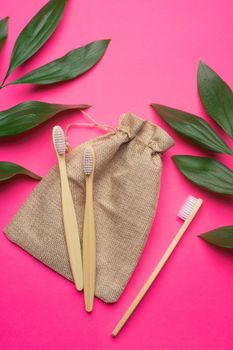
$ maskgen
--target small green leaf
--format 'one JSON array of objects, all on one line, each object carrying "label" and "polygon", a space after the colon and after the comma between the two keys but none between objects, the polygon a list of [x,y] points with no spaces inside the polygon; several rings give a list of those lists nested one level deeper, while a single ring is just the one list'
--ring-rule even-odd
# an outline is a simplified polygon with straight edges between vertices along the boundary
[{"label": "small green leaf", "polygon": [[32,71],[20,78],[8,84],[8,85],[15,84],[32,84],[43,85],[55,83],[68,80],[73,79],[81,75],[87,71],[91,68],[101,59],[105,52],[109,44],[110,40],[98,40],[87,45],[76,49],[69,52],[64,56],[51,62],[36,69]]},{"label": "small green leaf", "polygon": [[5,19],[0,20],[0,51],[2,47],[7,38],[8,34],[8,17],[3,18]]},{"label": "small green leaf", "polygon": [[233,226],[223,226],[225,227],[220,227],[216,229],[209,231],[200,235],[198,236],[203,239],[207,242],[220,247],[233,249]]},{"label": "small green leaf", "polygon": [[17,135],[21,133],[31,129],[40,124],[46,121],[58,113],[67,110],[73,109],[77,109],[81,110],[89,107],[88,105],[73,105],[53,104],[37,101],[29,101],[17,105],[9,109],[0,112],[0,137],[12,136]]},{"label": "small green leaf", "polygon": [[41,178],[40,176],[15,163],[3,161],[0,161],[0,181],[4,181],[9,179],[13,177],[18,174],[23,174],[33,178],[37,180],[40,180]]},{"label": "small green leaf", "polygon": [[233,195],[233,171],[221,163],[211,158],[206,157],[202,157],[182,155],[177,155],[172,157],[177,167],[186,178],[193,182],[193,183],[213,192],[224,194],[228,194]]},{"label": "small green leaf", "polygon": [[63,14],[64,10],[67,0],[50,0],[30,21],[22,31],[17,39],[12,52],[10,64],[6,75],[4,79],[3,83],[14,69],[26,61],[38,51],[45,43],[56,29],[58,25]]},{"label": "small green leaf", "polygon": [[206,111],[225,131],[227,133],[233,138],[233,95],[232,91],[228,85],[208,66],[202,62],[200,62],[198,70],[198,88],[200,97],[203,105]]},{"label": "small green leaf", "polygon": [[196,144],[202,148],[216,152],[228,154],[233,155],[233,153],[227,145],[217,134],[209,125],[206,121],[192,114],[180,110],[174,109],[163,105],[155,104],[150,105],[154,108],[164,121],[168,123],[173,129],[183,136],[189,139]]}]

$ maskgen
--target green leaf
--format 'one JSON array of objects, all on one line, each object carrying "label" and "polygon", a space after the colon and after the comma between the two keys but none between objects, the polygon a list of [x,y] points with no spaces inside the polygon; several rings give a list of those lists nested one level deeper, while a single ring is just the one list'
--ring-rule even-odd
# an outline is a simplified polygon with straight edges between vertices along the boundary
[{"label": "green leaf", "polygon": [[233,138],[233,94],[230,88],[212,69],[202,62],[200,62],[198,70],[198,88],[200,97],[203,105],[206,111],[225,131],[227,133]]},{"label": "green leaf", "polygon": [[7,38],[8,34],[8,17],[6,17],[0,21],[0,51],[2,47]]},{"label": "green leaf", "polygon": [[202,148],[216,152],[220,153],[224,153],[228,154],[233,155],[233,153],[227,145],[217,134],[209,125],[206,121],[192,114],[165,106],[157,104],[150,105],[154,108],[164,121],[168,123],[171,127],[181,135],[184,136]]},{"label": "green leaf", "polygon": [[181,172],[184,176],[195,184],[213,192],[224,194],[233,194],[233,172],[227,167],[221,163],[211,158],[206,157],[202,157],[181,155],[177,155],[172,157],[176,165]]},{"label": "green leaf", "polygon": [[22,31],[18,37],[14,46],[9,67],[6,75],[4,79],[3,83],[12,71],[17,67],[26,61],[38,51],[45,43],[56,29],[63,14],[64,10],[67,0],[50,0],[30,21]]},{"label": "green leaf", "polygon": [[216,229],[209,231],[200,235],[198,236],[203,239],[207,242],[220,247],[233,249],[233,226],[223,226],[225,227],[220,227]]},{"label": "green leaf", "polygon": [[68,80],[73,79],[81,75],[87,71],[95,65],[101,58],[104,54],[109,44],[110,40],[98,40],[87,45],[76,49],[69,52],[64,56],[51,62],[36,69],[32,71],[20,78],[8,84],[8,85],[15,84],[35,84],[42,85],[55,83]]},{"label": "green leaf", "polygon": [[87,105],[73,105],[53,104],[37,101],[29,101],[17,105],[9,109],[0,112],[0,137],[12,136],[17,135],[21,133],[31,129],[40,124],[46,121],[58,113],[66,110],[75,109],[84,109],[90,107]]},{"label": "green leaf", "polygon": [[9,179],[13,177],[18,174],[23,174],[33,178],[40,181],[41,177],[27,169],[15,163],[3,161],[0,161],[0,181],[4,181]]}]

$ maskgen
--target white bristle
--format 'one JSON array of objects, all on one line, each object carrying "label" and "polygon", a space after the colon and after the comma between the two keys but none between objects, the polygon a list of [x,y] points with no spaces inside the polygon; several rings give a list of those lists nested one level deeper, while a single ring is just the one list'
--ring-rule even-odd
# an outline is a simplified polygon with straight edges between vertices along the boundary
[{"label": "white bristle", "polygon": [[87,147],[84,151],[83,163],[83,167],[85,175],[90,175],[93,171],[94,160],[93,159],[94,156],[92,147]]},{"label": "white bristle", "polygon": [[66,149],[66,140],[65,135],[63,129],[59,126],[55,126],[54,129],[54,139],[57,152],[59,155],[63,155],[65,153]]},{"label": "white bristle", "polygon": [[190,195],[187,199],[182,207],[178,213],[178,217],[182,219],[182,220],[186,220],[188,216],[189,216],[193,209],[198,199]]}]

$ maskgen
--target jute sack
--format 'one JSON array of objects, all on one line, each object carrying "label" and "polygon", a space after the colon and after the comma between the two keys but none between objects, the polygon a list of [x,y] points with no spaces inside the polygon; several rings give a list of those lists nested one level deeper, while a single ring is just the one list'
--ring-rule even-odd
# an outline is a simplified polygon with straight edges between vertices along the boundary
[{"label": "jute sack", "polygon": [[[96,159],[96,166],[94,176],[94,202],[97,242],[97,261],[96,296],[104,301],[109,303],[116,302],[124,289],[140,257],[149,234],[156,208],[160,185],[161,168],[161,154],[175,143],[170,136],[159,127],[146,120],[141,120],[130,112],[122,116],[117,129],[104,135],[79,146],[67,154],[67,168],[71,190],[76,210],[76,214],[80,233],[82,232],[84,210],[85,188],[85,180],[83,170],[83,152],[86,145],[91,144],[94,148]],[[59,170],[56,164],[37,186],[5,230],[6,234],[10,240],[21,247],[33,256],[66,278],[72,280],[72,276],[70,268],[64,236],[61,206]]]}]

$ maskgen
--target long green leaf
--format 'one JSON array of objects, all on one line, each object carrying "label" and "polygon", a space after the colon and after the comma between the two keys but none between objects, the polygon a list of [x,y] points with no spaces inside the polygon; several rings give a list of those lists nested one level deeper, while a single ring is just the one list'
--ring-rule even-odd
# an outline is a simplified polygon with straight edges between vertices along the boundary
[{"label": "long green leaf", "polygon": [[233,226],[223,226],[225,227],[220,227],[216,229],[209,231],[200,235],[199,236],[199,237],[212,244],[220,247],[233,249]]},{"label": "long green leaf", "polygon": [[64,56],[51,62],[36,69],[32,71],[20,78],[8,84],[35,84],[42,85],[55,83],[72,79],[77,77],[81,75],[87,71],[95,65],[101,58],[104,54],[110,41],[111,40],[98,40],[87,45],[76,49],[69,52]]},{"label": "long green leaf", "polygon": [[3,161],[0,161],[0,181],[4,181],[9,179],[13,177],[18,174],[23,174],[33,178],[37,180],[40,180],[41,178],[40,176],[15,163]]},{"label": "long green leaf", "polygon": [[0,21],[0,51],[2,47],[7,38],[8,34],[8,17],[6,17]]},{"label": "long green leaf", "polygon": [[198,70],[198,88],[200,97],[204,107],[209,116],[213,118],[225,131],[227,133],[233,138],[233,94],[230,88],[212,69],[202,62],[200,62]]},{"label": "long green leaf", "polygon": [[153,107],[165,122],[166,122],[175,130],[180,134],[184,136],[202,148],[216,152],[220,153],[224,153],[233,155],[233,153],[227,145],[217,134],[209,125],[206,121],[192,114],[180,110],[174,109],[163,105],[155,104],[150,105]]},{"label": "long green leaf", "polygon": [[17,105],[9,109],[0,112],[0,137],[12,136],[17,135],[21,133],[31,129],[40,124],[46,121],[58,113],[66,110],[75,109],[84,109],[90,107],[87,105],[73,105],[53,104],[37,101],[29,101]]},{"label": "long green leaf", "polygon": [[50,0],[30,21],[22,31],[17,39],[12,52],[10,63],[7,73],[4,79],[3,83],[12,71],[17,67],[26,61],[38,51],[45,43],[56,29],[63,14],[64,10],[67,0]]},{"label": "long green leaf", "polygon": [[213,192],[225,194],[233,194],[233,172],[227,167],[221,163],[213,159],[206,157],[202,157],[182,155],[177,155],[172,157],[176,165],[181,172],[184,176],[195,184]]}]

